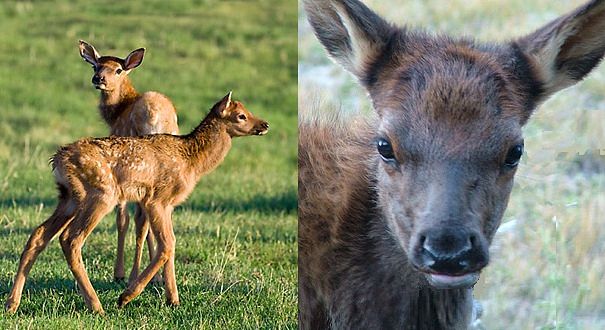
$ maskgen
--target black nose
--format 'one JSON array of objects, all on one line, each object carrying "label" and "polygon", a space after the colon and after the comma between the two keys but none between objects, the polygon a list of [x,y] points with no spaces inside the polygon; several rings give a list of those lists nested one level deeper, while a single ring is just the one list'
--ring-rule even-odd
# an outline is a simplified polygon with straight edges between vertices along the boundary
[{"label": "black nose", "polygon": [[266,122],[262,122],[260,126],[262,129],[266,129],[265,130],[269,128],[269,124]]},{"label": "black nose", "polygon": [[97,75],[93,75],[92,79],[92,83],[95,84],[100,84],[102,81],[101,77]]},{"label": "black nose", "polygon": [[470,272],[479,270],[487,264],[488,254],[486,246],[481,241],[480,234],[452,228],[445,228],[434,230],[426,231],[421,235],[417,246],[419,266],[429,271],[441,274],[453,275],[464,274]]}]

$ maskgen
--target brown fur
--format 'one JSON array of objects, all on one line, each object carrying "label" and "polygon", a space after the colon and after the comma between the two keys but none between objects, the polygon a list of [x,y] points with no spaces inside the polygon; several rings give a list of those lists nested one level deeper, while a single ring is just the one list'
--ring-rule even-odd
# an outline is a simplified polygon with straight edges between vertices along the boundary
[{"label": "brown fur", "polygon": [[472,40],[438,36],[391,25],[357,0],[305,0],[304,5],[314,32],[332,58],[355,76],[369,93],[376,115],[368,118],[357,115],[327,117],[314,114],[319,109],[303,110],[299,127],[299,322],[302,329],[466,329],[472,319],[472,287],[489,260],[488,247],[499,224],[511,191],[518,157],[523,144],[522,128],[537,105],[551,94],[580,80],[599,63],[605,51],[605,40],[594,26],[605,27],[605,0],[593,1],[524,38],[504,44],[481,44]]},{"label": "brown fur", "polygon": [[[102,117],[109,126],[111,135],[124,136],[140,136],[159,133],[178,134],[178,129],[176,111],[170,100],[165,96],[156,92],[147,92],[140,94],[135,90],[129,78],[128,73],[141,64],[144,56],[144,49],[138,49],[132,52],[124,59],[112,56],[101,56],[92,45],[80,40],[79,45],[80,54],[83,59],[93,65],[94,73],[92,81],[96,88],[101,91],[99,106],[99,110]],[[129,278],[129,282],[133,281],[138,275],[143,247],[143,240],[147,239],[150,260],[153,258],[155,245],[152,233],[147,234],[149,225],[145,223],[145,219],[138,205],[137,207],[135,221],[137,235],[135,256],[132,269]],[[125,236],[128,228],[129,218],[125,203],[117,206],[116,225],[118,232],[118,248],[114,270],[114,279],[119,280],[124,280],[124,252]],[[162,278],[158,277],[153,280],[159,283]]]},{"label": "brown fur", "polygon": [[268,123],[255,117],[239,102],[231,102],[231,92],[215,105],[199,126],[190,135],[178,136],[165,134],[140,137],[112,137],[80,140],[59,149],[52,159],[53,171],[59,191],[59,202],[54,214],[34,230],[23,251],[15,280],[6,304],[7,311],[14,313],[19,305],[25,280],[36,258],[54,236],[60,233],[60,242],[70,268],[75,276],[78,286],[88,308],[96,312],[103,313],[102,307],[86,273],[82,259],[81,250],[86,238],[102,218],[117,204],[133,201],[139,204],[157,240],[157,252],[150,264],[127,288],[119,298],[118,305],[122,307],[137,296],[162,266],[168,304],[175,305],[179,303],[174,270],[175,237],[173,232],[171,214],[174,207],[185,200],[202,176],[216,168],[228,153],[233,136],[262,135],[268,131]]}]

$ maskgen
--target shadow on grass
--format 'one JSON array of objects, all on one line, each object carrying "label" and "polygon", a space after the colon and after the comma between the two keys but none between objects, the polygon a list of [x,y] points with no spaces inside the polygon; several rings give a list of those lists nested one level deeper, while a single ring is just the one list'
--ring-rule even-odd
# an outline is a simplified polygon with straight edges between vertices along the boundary
[{"label": "shadow on grass", "polygon": [[[77,291],[75,280],[73,277],[69,278],[64,277],[51,279],[52,278],[39,279],[28,277],[23,293],[22,302],[23,308],[19,308],[17,315],[28,316],[39,315],[39,310],[38,306],[32,309],[26,308],[27,304],[23,304],[23,300],[29,297],[35,299],[43,295],[49,295],[49,291],[52,291],[51,295],[58,294],[62,296],[73,296],[77,299],[76,304],[77,309],[84,311],[86,307],[83,300]],[[125,284],[112,281],[92,279],[92,284],[95,290],[99,295],[107,292],[114,291],[116,295],[122,292],[125,288]],[[5,283],[9,286],[2,285],[0,289],[0,299],[6,298],[13,283],[13,278],[2,277],[0,279],[1,283]],[[70,310],[65,308],[65,315],[71,314]],[[106,305],[108,302],[104,302]]]},{"label": "shadow on grass", "polygon": [[[37,300],[44,295],[58,295],[64,299],[73,300],[76,312],[88,312],[83,299],[77,289],[75,280],[73,277],[49,279],[36,279],[28,277],[23,293],[21,306],[16,314],[22,316],[34,316],[39,315],[40,311],[39,307],[28,308],[28,304],[24,304],[26,299]],[[91,278],[92,285],[99,297],[103,306],[107,310],[116,309],[117,298],[126,288],[126,283],[123,281],[118,282],[111,280],[102,280]],[[146,297],[149,295],[156,296],[160,295],[163,302],[163,285],[153,283],[149,283],[139,297],[135,298],[126,308],[130,308],[135,307],[140,304],[145,307],[149,307],[149,303]],[[13,282],[13,278],[0,277],[0,282],[9,286],[0,285],[0,300],[5,301]],[[72,309],[66,308],[61,311],[55,309],[52,314],[65,316],[74,314]],[[108,296],[113,297],[108,300]]]},{"label": "shadow on grass", "polygon": [[255,211],[262,213],[267,213],[271,214],[280,213],[285,213],[289,214],[297,211],[298,204],[297,199],[297,194],[294,188],[284,192],[273,195],[269,195],[257,194],[248,199],[237,199],[233,198],[216,200],[212,203],[200,203],[192,202],[183,204],[181,207],[183,209],[202,212],[234,212],[232,213]]},{"label": "shadow on grass", "polygon": [[33,198],[21,197],[11,198],[4,196],[6,198],[0,199],[0,208],[12,208],[37,207],[41,204],[47,207],[55,207],[57,203],[57,198],[53,197],[54,198]]},{"label": "shadow on grass", "polygon": [[[35,300],[36,306],[43,295],[60,295],[61,299],[74,300],[76,312],[88,312],[82,297],[78,294],[74,278],[66,278],[62,277],[53,279],[36,279],[28,278],[23,293],[21,305],[16,315],[20,317],[29,316],[37,316],[40,312],[40,308],[26,303],[28,299]],[[209,279],[200,284],[186,285],[179,283],[177,278],[178,287],[181,292],[181,297],[186,299],[183,303],[190,304],[200,298],[200,294],[212,304],[220,303],[221,301],[235,297],[246,297],[253,293],[260,293],[259,288],[250,281],[227,281],[223,283],[214,283]],[[126,287],[125,283],[105,280],[91,279],[92,284],[100,299],[106,311],[114,310],[118,295],[123,292]],[[156,304],[155,299],[164,300],[164,290],[163,285],[149,283],[141,294],[127,305],[125,312],[139,314],[138,308],[155,308]],[[13,278],[2,276],[0,280],[3,284],[0,288],[0,301],[6,299],[12,284]],[[52,311],[55,316],[72,315],[74,311],[70,308]],[[116,299],[108,299],[108,296],[115,296]]]},{"label": "shadow on grass", "polygon": [[[48,290],[53,290],[65,292],[75,292],[76,288],[75,280],[73,277],[63,278],[58,278],[50,279],[52,278],[39,279],[28,277],[24,290],[24,295],[36,294],[40,294]],[[105,280],[98,280],[92,279],[91,281],[96,292],[102,292],[114,290],[122,290],[125,288],[125,284],[117,282]],[[9,283],[12,287],[13,278],[3,277],[0,280],[4,283]],[[10,287],[5,287],[4,284],[0,290],[0,294],[6,295],[10,289]]]}]

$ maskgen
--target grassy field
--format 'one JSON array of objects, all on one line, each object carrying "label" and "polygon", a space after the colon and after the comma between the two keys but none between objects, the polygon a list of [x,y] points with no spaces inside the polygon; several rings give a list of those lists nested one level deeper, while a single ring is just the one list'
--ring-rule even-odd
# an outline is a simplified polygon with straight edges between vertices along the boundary
[{"label": "grassy field", "polygon": [[[200,122],[214,102],[231,90],[252,112],[270,123],[272,129],[267,136],[237,139],[225,162],[213,173],[202,179],[190,198],[174,211],[177,280],[181,301],[181,307],[171,308],[164,306],[163,288],[151,286],[123,310],[116,309],[116,302],[125,285],[112,282],[117,237],[113,213],[106,217],[88,239],[84,247],[84,262],[106,312],[104,318],[87,312],[56,240],[41,254],[30,275],[18,313],[13,316],[0,314],[0,329],[44,328],[85,329],[209,329],[296,328],[297,202],[296,104],[297,92],[296,5],[294,1],[267,0],[247,1],[190,0],[186,1],[66,1],[44,2],[6,1],[0,4],[0,189],[0,298],[3,304],[16,272],[19,256],[32,229],[50,215],[56,204],[56,195],[48,160],[58,146],[86,136],[105,136],[108,132],[97,111],[98,93],[91,84],[92,68],[78,56],[77,39],[89,40],[101,53],[124,57],[134,48],[147,47],[144,63],[129,75],[138,91],[157,90],[169,96],[177,108],[181,132],[187,132]],[[134,227],[131,223],[127,244],[127,266],[129,270],[134,249]]]},{"label": "grassy field", "polygon": [[[485,308],[482,324],[485,329],[605,329],[605,219],[602,213],[605,208],[605,65],[601,65],[586,81],[557,95],[541,106],[525,129],[525,156],[517,174],[515,186],[502,227],[491,250],[493,262],[484,272],[474,292]],[[460,0],[445,1],[393,0],[365,0],[367,4],[394,22],[425,27],[431,31],[474,36],[481,40],[506,40],[529,32],[582,3],[582,1]],[[299,100],[303,101],[318,98],[346,109],[367,111],[370,107],[366,95],[346,72],[330,62],[305,21],[303,15],[299,15]]]}]

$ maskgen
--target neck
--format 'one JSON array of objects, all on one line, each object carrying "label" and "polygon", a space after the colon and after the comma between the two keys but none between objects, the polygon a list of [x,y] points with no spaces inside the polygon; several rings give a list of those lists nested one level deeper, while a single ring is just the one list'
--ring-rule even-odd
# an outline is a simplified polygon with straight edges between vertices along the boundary
[{"label": "neck", "polygon": [[231,147],[231,136],[227,133],[225,125],[211,113],[189,134],[185,137],[188,143],[188,152],[191,158],[191,164],[195,173],[198,178],[216,168],[224,159]]},{"label": "neck", "polygon": [[472,289],[468,288],[440,290],[426,287],[419,290],[415,308],[410,315],[417,315],[416,323],[418,329],[465,329],[471,321],[473,307],[472,296]]},{"label": "neck", "polygon": [[102,116],[109,126],[113,126],[117,119],[130,105],[134,103],[139,96],[138,93],[132,85],[128,77],[125,77],[120,86],[121,87],[111,90],[102,90],[99,105],[99,109]]}]

